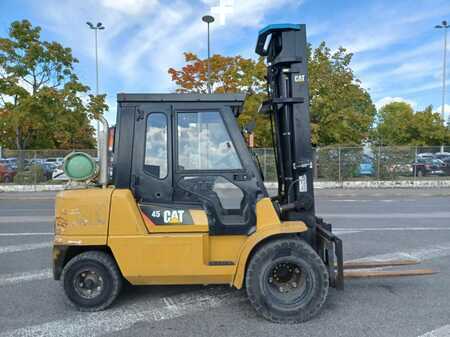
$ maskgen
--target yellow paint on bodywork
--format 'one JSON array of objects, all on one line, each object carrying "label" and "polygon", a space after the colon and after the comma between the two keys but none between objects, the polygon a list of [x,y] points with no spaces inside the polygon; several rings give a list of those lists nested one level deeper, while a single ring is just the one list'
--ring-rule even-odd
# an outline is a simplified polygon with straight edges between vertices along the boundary
[{"label": "yellow paint on bodywork", "polygon": [[[223,283],[232,283],[234,266],[218,266],[212,267],[208,265],[209,253],[209,237],[206,224],[192,225],[168,225],[152,226],[150,231],[148,231],[131,191],[118,189],[112,195],[108,243],[124,277],[133,284],[187,284],[198,283],[202,284]],[[180,232],[196,226],[202,226],[205,233],[187,232]],[[157,233],[156,230],[166,231],[170,228],[175,229],[174,227],[180,227],[178,232]]]},{"label": "yellow paint on bodywork", "polygon": [[257,202],[256,207],[257,229],[257,231],[267,226],[277,225],[281,223],[277,212],[276,211],[270,198],[263,198]]},{"label": "yellow paint on bodywork", "polygon": [[239,261],[236,267],[233,283],[234,286],[239,289],[242,287],[248,258],[249,258],[251,252],[258,243],[271,236],[275,235],[295,233],[299,233],[307,231],[307,227],[304,222],[300,221],[291,221],[287,222],[282,222],[278,224],[270,226],[265,226],[264,229],[258,230],[247,239],[242,248],[239,255]]},{"label": "yellow paint on bodywork", "polygon": [[109,231],[109,236],[132,235],[141,235],[148,234],[148,232],[133,195],[131,191],[127,189],[115,189],[111,201],[111,209]]},{"label": "yellow paint on bodywork", "polygon": [[108,245],[124,277],[133,284],[229,284],[241,289],[248,258],[255,246],[263,240],[273,235],[303,232],[308,230],[303,222],[281,222],[269,198],[264,198],[257,202],[256,209],[257,220],[255,233],[249,235],[208,235],[208,220],[204,211],[190,211],[195,225],[159,225],[147,226],[131,191],[127,189],[109,189],[89,189],[65,191],[58,194],[56,201],[56,220],[55,244],[76,246],[81,245]]},{"label": "yellow paint on bodywork", "polygon": [[113,188],[103,189],[95,188],[91,189],[68,190],[58,193],[56,197],[55,208],[55,215],[56,219],[55,226],[55,240],[63,241],[86,242],[90,240],[100,243],[106,244],[106,239],[108,231],[108,227],[110,208],[110,201]]}]

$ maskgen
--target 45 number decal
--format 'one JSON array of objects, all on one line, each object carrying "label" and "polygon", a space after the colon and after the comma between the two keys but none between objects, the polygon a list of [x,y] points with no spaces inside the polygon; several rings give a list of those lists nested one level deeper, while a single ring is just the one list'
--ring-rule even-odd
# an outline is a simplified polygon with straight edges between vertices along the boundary
[{"label": "45 number decal", "polygon": [[165,224],[182,224],[183,222],[183,218],[185,211],[186,210],[166,210],[162,211],[158,210],[153,210],[151,214],[152,219],[153,218],[157,218],[158,219],[162,217]]}]

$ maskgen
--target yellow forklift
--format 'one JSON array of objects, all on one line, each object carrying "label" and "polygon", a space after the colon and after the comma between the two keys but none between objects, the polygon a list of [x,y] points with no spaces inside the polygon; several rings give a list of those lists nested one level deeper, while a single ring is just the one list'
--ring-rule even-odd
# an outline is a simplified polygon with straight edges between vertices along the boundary
[{"label": "yellow forklift", "polygon": [[[278,194],[272,198],[266,189],[257,158],[249,150],[237,122],[245,97],[241,94],[118,94],[118,112],[112,153],[107,152],[105,131],[101,148],[100,169],[98,174],[95,161],[86,154],[73,152],[65,159],[65,172],[72,180],[67,189],[57,195],[55,233],[53,252],[54,279],[61,280],[68,300],[81,311],[100,311],[111,305],[118,295],[124,279],[134,285],[227,284],[239,289],[245,287],[250,301],[257,312],[270,321],[288,323],[303,322],[314,316],[326,301],[329,287],[343,288],[344,270],[342,241],[332,233],[331,225],[316,216],[313,189],[313,153],[310,141],[310,126],[305,25],[281,24],[269,26],[260,31],[255,52],[268,60],[268,99],[259,110],[271,118],[278,180]],[[349,268],[373,267],[375,264],[352,264]],[[107,122],[102,118],[104,131],[108,130]]]}]

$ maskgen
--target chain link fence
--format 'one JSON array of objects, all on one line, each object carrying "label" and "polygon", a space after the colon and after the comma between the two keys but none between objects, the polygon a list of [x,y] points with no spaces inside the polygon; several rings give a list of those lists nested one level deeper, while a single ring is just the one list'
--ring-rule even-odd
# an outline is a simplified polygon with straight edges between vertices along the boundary
[{"label": "chain link fence", "polygon": [[[393,146],[379,147],[375,146],[353,147],[342,147],[338,146],[315,148],[313,165],[315,178],[319,181],[331,181],[336,182],[370,180],[383,180],[450,179],[450,145],[444,147],[444,152],[440,153],[440,147],[425,147]],[[0,183],[19,184],[58,184],[67,182],[62,170],[64,157],[71,152],[76,151],[86,152],[95,158],[97,154],[95,149],[83,150],[31,150],[23,151],[3,149],[0,154]],[[275,158],[273,148],[254,148],[253,151],[256,155],[260,164],[266,182],[276,182],[277,178]]]},{"label": "chain link fence", "polygon": [[[315,148],[313,165],[315,179],[321,181],[336,181],[334,182],[369,180],[404,180],[427,179],[450,179],[450,146],[445,146],[442,154],[439,147],[382,146],[347,147],[336,146],[332,147]],[[252,150],[257,156],[266,181],[277,181],[274,151],[270,148],[256,148]]]},{"label": "chain link fence", "polygon": [[65,156],[74,151],[78,151],[87,153],[95,158],[98,152],[94,149],[82,150],[23,150],[25,151],[3,149],[0,154],[0,184],[6,184],[4,183],[25,185],[46,184],[58,184],[65,183],[67,180],[63,172],[63,161]]}]

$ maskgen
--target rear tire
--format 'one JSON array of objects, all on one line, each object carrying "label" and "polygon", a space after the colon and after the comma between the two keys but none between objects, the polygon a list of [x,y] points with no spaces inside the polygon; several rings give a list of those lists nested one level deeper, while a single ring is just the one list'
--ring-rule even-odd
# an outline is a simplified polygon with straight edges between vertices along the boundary
[{"label": "rear tire", "polygon": [[326,267],[315,251],[305,242],[299,239],[279,239],[263,245],[253,256],[248,266],[246,274],[246,288],[248,297],[255,310],[267,320],[277,323],[298,323],[307,321],[317,314],[326,300],[329,286],[329,277]]},{"label": "rear tire", "polygon": [[77,309],[81,311],[98,311],[106,309],[116,299],[120,292],[122,285],[122,276],[113,258],[109,255],[103,252],[97,251],[89,251],[80,254],[71,259],[66,265],[62,272],[62,282],[66,296],[72,305]]}]

